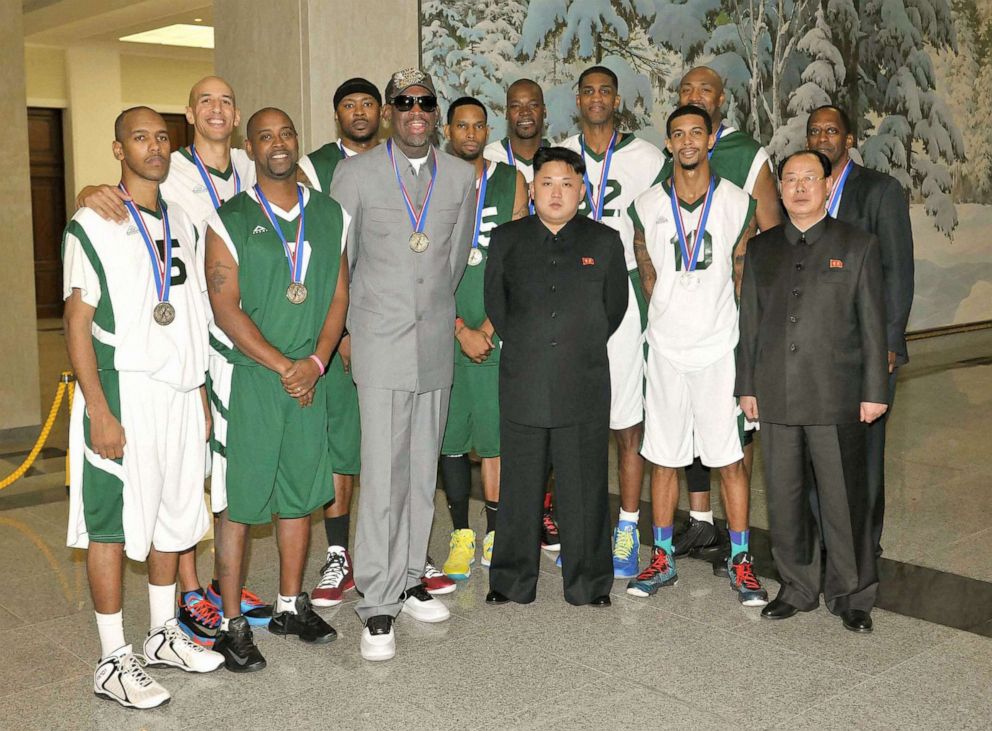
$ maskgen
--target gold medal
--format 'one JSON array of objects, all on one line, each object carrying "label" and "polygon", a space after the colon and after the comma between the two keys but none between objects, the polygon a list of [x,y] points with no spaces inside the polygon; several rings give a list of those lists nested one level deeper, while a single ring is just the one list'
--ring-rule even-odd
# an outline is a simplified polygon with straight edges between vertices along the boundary
[{"label": "gold medal", "polygon": [[305,285],[299,282],[294,282],[289,285],[286,294],[287,299],[293,304],[297,305],[302,303],[307,299],[308,291]]},{"label": "gold medal", "polygon": [[483,259],[482,253],[480,249],[473,247],[470,251],[467,262],[469,266],[476,266],[482,263]]},{"label": "gold medal", "polygon": [[153,311],[153,317],[156,323],[162,326],[170,325],[175,318],[175,310],[172,304],[165,302],[160,302],[155,307]]},{"label": "gold medal", "polygon": [[409,239],[409,243],[410,249],[416,253],[423,253],[429,247],[430,241],[427,235],[422,232],[414,232]]}]

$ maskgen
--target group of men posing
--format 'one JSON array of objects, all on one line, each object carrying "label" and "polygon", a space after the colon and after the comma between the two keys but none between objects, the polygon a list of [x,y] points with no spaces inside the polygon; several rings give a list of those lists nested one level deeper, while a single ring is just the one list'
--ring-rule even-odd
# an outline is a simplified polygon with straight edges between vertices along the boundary
[{"label": "group of men posing", "polygon": [[[363,658],[381,661],[395,656],[395,616],[440,623],[451,615],[438,596],[470,576],[477,538],[469,526],[470,452],[480,457],[487,523],[480,561],[490,568],[489,604],[534,601],[541,547],[559,550],[565,597],[571,604],[609,606],[614,577],[628,578],[627,593],[643,598],[677,582],[675,556],[724,550],[718,565],[742,603],[775,620],[817,607],[820,593],[849,630],[870,631],[882,517],[884,414],[894,392],[894,368],[907,359],[903,334],[912,298],[912,243],[905,196],[894,179],[858,166],[847,155],[856,138],[845,112],[829,105],[811,113],[807,148],[779,165],[781,201],[767,154],[754,139],[722,122],[723,81],[705,66],[686,73],[665,130],[667,154],[614,124],[620,101],[615,73],[597,65],[578,77],[576,101],[581,132],[554,147],[543,138],[545,109],[540,85],[521,79],[506,90],[507,138],[488,144],[488,110],[473,97],[450,102],[444,132],[448,153],[437,147],[439,103],[430,75],[412,68],[393,74],[383,95],[367,79],[349,79],[332,96],[339,139],[301,157],[294,122],[280,109],[261,108],[246,122],[244,151],[230,146],[241,117],[229,84],[211,76],[192,87],[187,112],[195,143],[172,151],[163,118],[144,106],[123,111],[115,123],[113,151],[122,168],[120,184],[85,188],[63,238],[66,339],[80,389],[72,414],[69,545],[88,549],[87,568],[102,650],[93,690],[128,707],[153,708],[171,697],[143,668],[147,663],[197,672],[264,669],[252,626],[319,644],[337,636],[312,606],[334,606],[357,587]],[[773,550],[783,589],[771,604],[753,569],[749,543],[750,433],[761,423]],[[272,606],[243,585],[249,527],[276,519],[280,588]],[[124,639],[121,590],[124,556],[148,563],[150,628],[139,654]],[[442,572],[426,557],[439,464],[454,529]],[[323,509],[328,549],[316,588],[302,590],[312,511]],[[651,462],[653,553],[647,566],[639,566],[638,509],[646,459]],[[617,441],[621,508],[612,536],[607,501],[609,431]],[[205,591],[197,573],[195,547],[209,529],[214,514],[215,572]],[[719,469],[730,544],[723,544],[709,505],[709,467]],[[691,512],[685,531],[673,535],[680,468],[686,468]],[[353,477],[362,474],[353,564],[348,548]],[[202,493],[205,473],[211,475],[209,511]],[[554,516],[546,485],[554,473]],[[390,128],[380,145],[380,119]]]}]

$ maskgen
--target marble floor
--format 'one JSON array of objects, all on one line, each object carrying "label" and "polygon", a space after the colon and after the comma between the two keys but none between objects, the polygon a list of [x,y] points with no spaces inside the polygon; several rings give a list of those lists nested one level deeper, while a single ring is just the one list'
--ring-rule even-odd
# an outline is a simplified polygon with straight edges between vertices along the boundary
[{"label": "marble floor", "polygon": [[[889,561],[882,592],[898,593],[897,611],[875,610],[875,632],[865,637],[849,633],[823,608],[779,624],[760,620],[758,610],[741,608],[725,579],[714,577],[707,563],[688,559],[679,562],[680,584],[650,599],[628,598],[618,580],[610,609],[575,608],[562,601],[560,572],[545,554],[537,602],[529,606],[486,606],[486,570],[479,568],[445,601],[454,616],[441,625],[424,625],[400,615],[397,659],[383,664],[365,663],[358,655],[360,627],[352,601],[320,613],[340,631],[339,641],[318,648],[258,631],[256,637],[270,667],[243,677],[223,671],[196,677],[165,669],[152,672],[173,694],[172,704],[149,712],[127,711],[92,696],[92,674],[98,646],[81,553],[64,547],[66,508],[64,487],[65,416],[61,416],[41,460],[20,480],[0,495],[0,729],[179,728],[202,723],[221,729],[277,725],[281,728],[603,728],[894,728],[975,729],[992,727],[992,638],[948,626],[942,611],[992,595],[992,500],[987,489],[992,475],[989,407],[992,403],[992,330],[913,342],[911,364],[903,370],[890,426],[885,554]],[[139,644],[147,628],[147,594],[141,565],[130,564],[126,576],[124,615],[128,640]],[[47,412],[65,356],[58,322],[40,326],[42,409]],[[270,529],[256,529],[248,584],[270,598],[276,587],[276,545]],[[32,444],[27,438],[0,442],[0,477],[10,473]],[[431,551],[443,561],[450,522],[439,492]],[[760,528],[767,523],[760,464],[755,473],[753,523]],[[322,561],[323,531],[316,521],[306,581],[310,585]],[[201,578],[211,574],[212,542],[200,548]],[[473,500],[472,521],[482,531],[482,505]],[[992,617],[992,604],[971,608]],[[765,578],[766,587],[774,594],[775,578]]]}]

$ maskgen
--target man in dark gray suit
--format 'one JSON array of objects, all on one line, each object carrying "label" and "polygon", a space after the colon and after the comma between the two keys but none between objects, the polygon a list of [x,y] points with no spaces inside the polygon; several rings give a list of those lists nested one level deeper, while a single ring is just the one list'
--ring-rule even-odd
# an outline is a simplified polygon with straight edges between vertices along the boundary
[{"label": "man in dark gray suit", "polygon": [[803,151],[786,158],[779,168],[783,201],[790,221],[752,238],[748,245],[743,274],[736,389],[745,416],[761,425],[773,557],[782,580],[779,596],[762,610],[763,618],[782,619],[817,608],[821,584],[820,541],[816,540],[805,469],[807,451],[814,471],[827,564],[821,587],[829,610],[840,615],[847,630],[869,632],[878,574],[870,525],[864,428],[887,410],[887,359],[881,261],[877,237],[826,215],[825,205],[832,181],[830,160],[817,151]]},{"label": "man in dark gray suit", "polygon": [[[828,214],[875,235],[879,240],[883,274],[889,375],[887,403],[891,411],[894,399],[898,367],[908,362],[905,332],[914,295],[914,252],[907,194],[893,176],[855,164],[848,153],[856,140],[848,115],[839,107],[827,105],[814,110],[807,121],[807,148],[821,152],[830,160],[836,181],[828,201]],[[885,502],[884,491],[884,456],[887,413],[866,428],[869,496],[872,532],[876,555],[881,556],[880,538],[882,533]]]},{"label": "man in dark gray suit", "polygon": [[352,338],[352,373],[358,389],[362,436],[361,481],[355,549],[355,584],[363,596],[356,610],[365,625],[361,641],[362,656],[368,660],[388,660],[395,655],[394,617],[402,610],[419,621],[438,622],[450,617],[447,608],[421,585],[433,513],[437,466],[453,372],[454,293],[466,265],[473,225],[475,177],[473,166],[433,147],[439,105],[431,77],[418,69],[407,69],[394,73],[387,87],[383,114],[393,133],[384,145],[339,163],[329,192],[352,218],[347,247],[351,276],[350,305],[347,326]]}]

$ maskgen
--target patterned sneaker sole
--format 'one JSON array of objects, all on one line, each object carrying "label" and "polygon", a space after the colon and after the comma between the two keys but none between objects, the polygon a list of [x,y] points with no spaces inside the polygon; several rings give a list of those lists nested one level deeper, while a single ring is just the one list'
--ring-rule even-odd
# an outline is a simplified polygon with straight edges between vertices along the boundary
[{"label": "patterned sneaker sole", "polygon": [[740,601],[743,606],[748,607],[762,607],[766,606],[769,602],[768,598],[754,597],[746,599],[740,596]]},{"label": "patterned sneaker sole", "polygon": [[119,698],[111,694],[99,691],[94,689],[94,695],[100,699],[105,700],[112,701],[124,708],[131,710],[148,710],[152,708],[157,708],[169,704],[171,700],[171,697],[166,699],[161,703],[153,706],[142,707],[131,703],[125,700]]},{"label": "patterned sneaker sole", "polygon": [[195,643],[206,648],[212,648],[216,638],[196,634],[190,627],[182,622],[178,622],[178,625],[187,636]]}]

